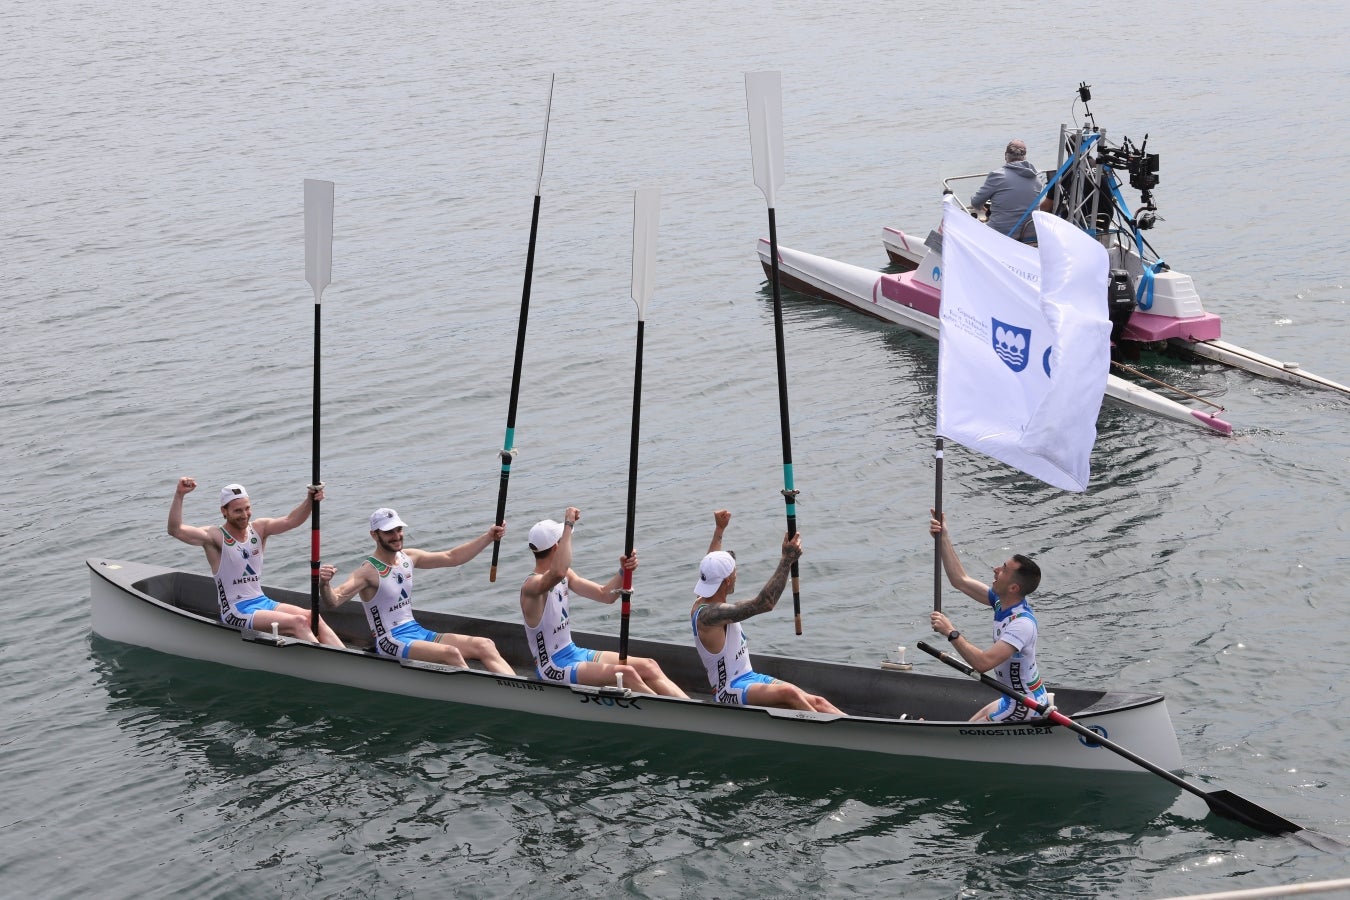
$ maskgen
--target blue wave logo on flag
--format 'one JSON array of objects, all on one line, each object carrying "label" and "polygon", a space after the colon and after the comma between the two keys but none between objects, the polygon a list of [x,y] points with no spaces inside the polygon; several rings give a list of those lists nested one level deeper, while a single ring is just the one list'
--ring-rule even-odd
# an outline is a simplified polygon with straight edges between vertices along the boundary
[{"label": "blue wave logo on flag", "polygon": [[1004,363],[1015,373],[1020,373],[1025,369],[1028,361],[1028,350],[1032,330],[1008,324],[991,317],[992,346],[995,352]]}]

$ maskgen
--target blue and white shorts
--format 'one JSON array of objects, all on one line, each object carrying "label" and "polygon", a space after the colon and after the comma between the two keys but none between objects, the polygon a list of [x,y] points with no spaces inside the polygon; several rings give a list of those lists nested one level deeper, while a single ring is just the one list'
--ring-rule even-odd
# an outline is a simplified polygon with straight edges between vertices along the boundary
[{"label": "blue and white shorts", "polygon": [[562,678],[549,678],[547,674],[536,666],[536,671],[541,679],[551,681],[563,681],[573,684],[577,684],[577,666],[583,663],[597,661],[601,652],[578,647],[573,642],[567,645],[550,656],[550,668],[562,674]]},{"label": "blue and white shorts", "polygon": [[407,659],[409,655],[410,648],[414,641],[436,642],[439,634],[427,629],[415,621],[407,621],[393,628],[385,638],[376,641],[378,651],[383,655],[392,656]]},{"label": "blue and white shorts", "polygon": [[253,629],[254,614],[259,611],[269,611],[277,608],[279,604],[275,601],[262,594],[257,597],[231,602],[222,613],[222,623],[233,626]]},{"label": "blue and white shorts", "polygon": [[[998,706],[987,716],[990,722],[1020,722],[1041,717],[1036,711],[1017,702],[1004,695],[1000,700]],[[1033,692],[1029,695],[1032,699],[1043,703],[1048,701],[1048,693],[1043,689]]]},{"label": "blue and white shorts", "polygon": [[718,702],[744,706],[749,704],[746,698],[749,688],[755,684],[776,684],[778,679],[752,671],[737,678],[721,693],[716,698]]}]

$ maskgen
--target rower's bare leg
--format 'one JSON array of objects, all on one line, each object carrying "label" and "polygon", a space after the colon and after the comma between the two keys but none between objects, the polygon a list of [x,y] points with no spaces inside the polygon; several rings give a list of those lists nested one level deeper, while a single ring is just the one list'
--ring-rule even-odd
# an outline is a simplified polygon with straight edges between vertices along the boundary
[{"label": "rower's bare leg", "polygon": [[275,624],[279,634],[314,643],[318,642],[309,625],[308,611],[303,611],[297,607],[284,604],[270,610],[259,610],[252,615],[252,628],[257,631],[269,632]]},{"label": "rower's bare leg", "polygon": [[791,683],[778,681],[768,684],[759,683],[750,685],[746,693],[747,702],[752,705],[766,706],[800,710],[844,714],[822,697],[810,695]]},{"label": "rower's bare leg", "polygon": [[617,673],[623,673],[623,687],[636,693],[657,694],[639,675],[633,666],[612,664],[599,661],[580,663],[576,670],[579,683],[595,686],[617,686]]},{"label": "rower's bare leg", "polygon": [[345,644],[336,634],[324,619],[320,615],[319,622],[319,628],[317,636],[320,643],[326,645],[341,648],[345,648]]},{"label": "rower's bare leg", "polygon": [[1001,702],[1000,700],[995,700],[979,710],[975,715],[971,717],[970,722],[983,722],[987,723],[990,721],[989,716],[997,709]]},{"label": "rower's bare leg", "polygon": [[452,646],[443,643],[418,640],[413,640],[409,646],[408,657],[420,661],[458,667],[467,667],[467,663],[459,650]]},{"label": "rower's bare leg", "polygon": [[[688,699],[688,695],[665,675],[656,661],[649,658],[629,657],[626,664],[634,669],[640,679],[650,686],[652,692],[662,695]],[[597,662],[613,665],[619,665],[619,655],[612,651],[602,651]]]},{"label": "rower's bare leg", "polygon": [[[291,604],[279,604],[274,610],[257,612],[254,617],[255,630],[259,621],[267,621],[264,617],[271,615],[291,618],[289,623],[279,623],[279,631],[306,641],[321,643],[328,646],[342,648],[346,645],[340,640],[324,620],[320,617],[317,637],[310,627],[311,611]],[[266,627],[270,629],[270,621]]]},{"label": "rower's bare leg", "polygon": [[491,639],[450,633],[441,633],[437,639],[438,643],[450,646],[459,651],[464,658],[478,660],[484,668],[493,673],[515,675],[515,671],[500,654],[495,644]]}]

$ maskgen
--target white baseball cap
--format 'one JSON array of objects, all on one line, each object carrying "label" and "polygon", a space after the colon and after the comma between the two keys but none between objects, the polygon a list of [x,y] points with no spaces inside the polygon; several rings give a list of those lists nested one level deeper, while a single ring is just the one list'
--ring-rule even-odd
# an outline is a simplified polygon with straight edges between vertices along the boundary
[{"label": "white baseball cap", "polygon": [[700,577],[694,589],[697,596],[705,598],[710,597],[715,594],[726,578],[730,576],[735,569],[736,565],[735,558],[727,551],[713,551],[705,556],[700,566]]},{"label": "white baseball cap", "polygon": [[548,550],[557,544],[564,532],[564,525],[554,520],[546,519],[535,524],[529,532],[528,541],[531,549],[537,552]]},{"label": "white baseball cap", "polygon": [[220,497],[220,506],[224,507],[234,500],[239,499],[250,499],[246,489],[240,484],[235,483],[227,485],[221,490]]},{"label": "white baseball cap", "polygon": [[398,528],[407,526],[392,508],[381,508],[374,511],[370,518],[370,531],[388,531]]}]

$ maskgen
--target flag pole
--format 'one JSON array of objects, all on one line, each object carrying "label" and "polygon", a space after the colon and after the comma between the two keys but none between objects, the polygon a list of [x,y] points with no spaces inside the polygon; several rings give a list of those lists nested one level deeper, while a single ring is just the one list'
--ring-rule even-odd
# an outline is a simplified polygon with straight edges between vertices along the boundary
[{"label": "flag pole", "polygon": [[[934,516],[941,524],[943,515],[942,495],[943,475],[944,447],[943,438],[939,436],[935,440],[935,449],[934,453],[935,461]],[[934,579],[933,608],[936,612],[942,612],[942,567],[941,544],[942,533],[934,534]]]}]

